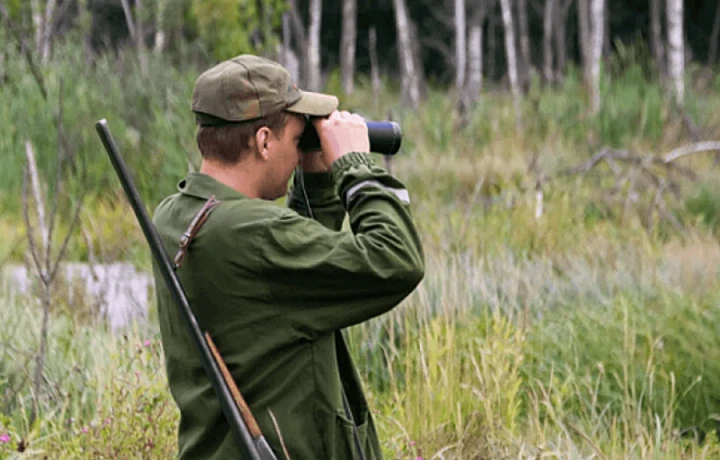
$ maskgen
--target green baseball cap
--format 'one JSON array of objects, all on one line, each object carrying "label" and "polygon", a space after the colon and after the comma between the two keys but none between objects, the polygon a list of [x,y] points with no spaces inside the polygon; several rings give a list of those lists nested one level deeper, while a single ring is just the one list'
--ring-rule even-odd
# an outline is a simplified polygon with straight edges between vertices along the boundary
[{"label": "green baseball cap", "polygon": [[196,81],[192,97],[192,111],[195,112],[197,125],[218,125],[255,119],[284,110],[291,112],[313,116],[327,116],[338,107],[338,100],[335,96],[299,90],[292,82],[288,71],[277,62],[253,55],[242,55],[220,63],[201,74]]}]

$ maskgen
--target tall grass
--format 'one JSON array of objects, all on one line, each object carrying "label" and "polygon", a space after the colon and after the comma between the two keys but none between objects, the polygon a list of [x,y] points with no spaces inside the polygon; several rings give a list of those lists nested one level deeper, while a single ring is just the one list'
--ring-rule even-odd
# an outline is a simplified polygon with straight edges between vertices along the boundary
[{"label": "tall grass", "polygon": [[[394,171],[408,187],[427,255],[427,276],[418,290],[393,312],[345,332],[366,384],[388,458],[715,458],[720,452],[715,432],[720,406],[719,297],[720,246],[717,239],[716,171],[712,159],[702,155],[681,161],[700,172],[700,182],[684,182],[671,211],[687,228],[682,234],[660,221],[649,229],[640,209],[616,210],[599,203],[604,183],[593,175],[560,177],[557,172],[586,160],[603,145],[658,154],[690,140],[687,124],[664,99],[661,87],[634,56],[643,50],[628,51],[610,64],[602,83],[603,111],[590,116],[578,72],[572,68],[563,84],[551,88],[534,81],[523,104],[525,127],[516,133],[511,101],[503,91],[487,90],[462,131],[453,110],[453,94],[433,89],[419,112],[402,109],[397,93],[387,91],[373,104],[368,83],[361,79],[355,94],[342,97],[342,104],[378,120],[391,114],[404,128],[403,151],[393,162]],[[8,82],[0,86],[0,154],[7,160],[0,169],[0,232],[11,236],[0,241],[0,262],[23,262],[25,251],[20,198],[25,140],[34,142],[43,176],[51,183],[61,142],[66,142],[75,158],[64,164],[61,194],[71,200],[87,190],[81,232],[72,237],[70,259],[129,260],[149,270],[147,249],[94,131],[94,121],[106,117],[149,208],[173,188],[197,156],[188,101],[198,66],[154,59],[144,80],[130,55],[104,56],[88,67],[80,50],[67,45],[44,71],[50,99],[44,102],[19,56],[8,57]],[[117,333],[72,311],[82,308],[59,299],[53,314],[43,392],[34,396],[27,385],[38,343],[39,314],[31,298],[12,298],[5,288],[0,295],[0,457],[30,458],[170,458],[174,452],[177,415],[166,387],[156,327],[152,322]],[[720,78],[688,95],[687,113],[708,140],[718,134]],[[543,182],[543,214],[536,219],[536,182]],[[56,121],[62,99],[65,141],[59,136]]]}]

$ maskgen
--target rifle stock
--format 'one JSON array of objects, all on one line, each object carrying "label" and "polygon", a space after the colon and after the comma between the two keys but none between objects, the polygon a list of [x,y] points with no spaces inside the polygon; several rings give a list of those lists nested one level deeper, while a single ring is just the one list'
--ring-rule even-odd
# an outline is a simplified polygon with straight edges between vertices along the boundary
[{"label": "rifle stock", "polygon": [[157,230],[150,219],[112,137],[106,119],[96,122],[96,129],[107,152],[144,234],[158,268],[171,294],[187,323],[190,333],[199,352],[206,371],[225,415],[237,439],[243,458],[254,460],[278,460],[269,446],[249,408],[236,385],[226,365],[208,332],[203,333],[191,309],[187,298],[163,245]]}]

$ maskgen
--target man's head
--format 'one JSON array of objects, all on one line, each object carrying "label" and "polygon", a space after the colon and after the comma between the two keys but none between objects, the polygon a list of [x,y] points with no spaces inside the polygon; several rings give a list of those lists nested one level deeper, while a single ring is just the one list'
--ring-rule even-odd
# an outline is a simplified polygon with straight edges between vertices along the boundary
[{"label": "man's head", "polygon": [[247,159],[256,163],[258,174],[264,174],[271,183],[284,181],[284,187],[298,162],[300,153],[296,144],[304,128],[306,116],[325,116],[337,109],[338,101],[335,96],[301,91],[291,81],[289,73],[279,64],[270,60],[251,55],[242,55],[216,65],[199,76],[196,82],[192,98],[192,108],[198,125],[197,142],[204,160],[230,166]]}]

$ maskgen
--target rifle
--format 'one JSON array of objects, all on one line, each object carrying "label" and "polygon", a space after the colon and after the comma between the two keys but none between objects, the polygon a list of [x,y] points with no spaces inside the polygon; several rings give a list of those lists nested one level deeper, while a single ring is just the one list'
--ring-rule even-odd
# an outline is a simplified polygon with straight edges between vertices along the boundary
[{"label": "rifle", "polygon": [[225,363],[207,331],[203,333],[193,313],[181,284],[165,250],[158,233],[148,215],[114,141],[105,119],[96,122],[96,128],[138,220],[159,270],[171,294],[187,323],[191,335],[200,353],[201,359],[225,415],[235,435],[241,449],[242,457],[253,460],[277,460],[231,375]]}]

